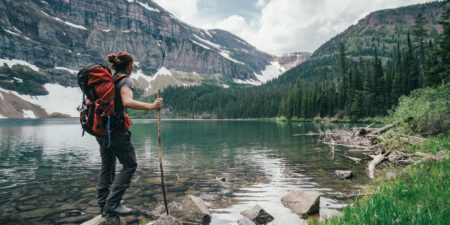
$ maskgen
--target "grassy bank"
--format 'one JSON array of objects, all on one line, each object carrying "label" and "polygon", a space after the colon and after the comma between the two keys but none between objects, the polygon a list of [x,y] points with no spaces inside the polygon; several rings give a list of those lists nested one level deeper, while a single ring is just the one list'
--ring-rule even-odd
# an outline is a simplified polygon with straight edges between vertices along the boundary
[{"label": "grassy bank", "polygon": [[[311,221],[311,224],[450,224],[450,158],[449,154],[450,144],[449,130],[450,126],[450,112],[449,108],[450,84],[444,84],[434,88],[428,88],[415,90],[408,96],[401,97],[398,106],[392,111],[387,119],[388,122],[396,126],[377,141],[382,142],[386,150],[392,152],[398,150],[409,154],[419,152],[436,155],[438,160],[432,159],[408,166],[394,168],[393,163],[383,169],[383,173],[364,189],[365,196],[354,201],[352,206],[345,208],[342,217],[332,218],[323,222]],[[388,179],[385,175],[389,172],[397,175],[393,178]]]},{"label": "grassy bank", "polygon": [[[310,224],[449,224],[448,219],[450,216],[450,157],[449,156],[439,161],[430,161],[420,164],[403,168],[395,171],[397,175],[395,179],[380,178],[376,180],[364,190],[367,196],[356,200],[353,205],[345,208],[342,217],[333,218],[322,222],[314,221]],[[450,142],[448,137],[444,138],[432,139],[425,142],[419,147],[415,145],[414,149],[423,152],[433,153],[439,150],[449,149]],[[390,168],[384,171],[387,172],[392,170]]]}]

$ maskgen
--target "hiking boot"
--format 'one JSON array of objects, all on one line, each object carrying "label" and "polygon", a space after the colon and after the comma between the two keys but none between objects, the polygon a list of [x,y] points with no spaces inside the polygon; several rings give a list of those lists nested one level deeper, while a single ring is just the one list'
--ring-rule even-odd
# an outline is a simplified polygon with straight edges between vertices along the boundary
[{"label": "hiking boot", "polygon": [[103,209],[103,211],[102,216],[105,217],[112,216],[110,215],[123,216],[128,215],[132,213],[132,209],[126,207],[120,204],[113,205],[109,205],[108,202]]}]

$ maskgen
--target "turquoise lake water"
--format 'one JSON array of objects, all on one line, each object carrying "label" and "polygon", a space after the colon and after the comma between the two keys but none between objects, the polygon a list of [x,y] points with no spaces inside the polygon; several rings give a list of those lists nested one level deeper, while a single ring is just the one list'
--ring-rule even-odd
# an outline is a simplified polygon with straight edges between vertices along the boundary
[{"label": "turquoise lake water", "polygon": [[[348,193],[354,191],[356,185],[365,184],[368,180],[365,174],[365,164],[354,164],[343,156],[345,151],[336,151],[334,155],[330,153],[329,147],[320,143],[318,136],[293,136],[293,134],[305,133],[347,126],[349,124],[282,123],[273,121],[251,120],[163,120],[162,125],[162,139],[164,166],[169,200],[189,193],[202,198],[210,208],[213,216],[211,224],[234,224],[241,217],[239,212],[258,203],[276,219],[270,224],[300,224],[304,222],[281,204],[280,198],[290,190],[301,189],[320,191],[324,196],[321,201],[332,208],[340,208],[342,201],[338,201],[333,198],[337,193]],[[0,119],[0,224],[21,224],[25,221],[29,224],[56,224],[58,215],[67,210],[77,209],[91,215],[98,212],[95,196],[95,187],[98,173],[101,163],[97,144],[94,138],[87,134],[82,138],[80,124],[74,119],[30,120]],[[124,198],[127,205],[142,210],[150,210],[162,202],[158,157],[157,126],[156,120],[133,120],[132,139],[135,146],[138,163],[138,169]],[[352,169],[355,175],[353,179],[342,181],[335,176],[336,169]],[[225,182],[219,181],[223,177]]]}]

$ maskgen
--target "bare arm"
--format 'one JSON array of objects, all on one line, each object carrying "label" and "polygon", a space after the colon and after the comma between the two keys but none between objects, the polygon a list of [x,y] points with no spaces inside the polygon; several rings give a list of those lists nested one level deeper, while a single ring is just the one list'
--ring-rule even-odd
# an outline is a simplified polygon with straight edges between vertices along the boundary
[{"label": "bare arm", "polygon": [[163,103],[163,99],[161,98],[155,100],[152,104],[143,102],[137,101],[133,99],[133,93],[131,88],[127,87],[122,87],[120,91],[121,93],[122,102],[124,106],[125,107],[138,110],[156,110],[161,108]]}]

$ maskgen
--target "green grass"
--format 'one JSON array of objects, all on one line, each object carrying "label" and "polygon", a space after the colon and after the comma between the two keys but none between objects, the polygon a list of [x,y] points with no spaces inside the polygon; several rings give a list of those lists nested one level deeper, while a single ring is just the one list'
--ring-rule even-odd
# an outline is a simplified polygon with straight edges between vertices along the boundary
[{"label": "green grass", "polygon": [[[375,194],[356,200],[353,206],[345,208],[342,217],[332,218],[321,223],[312,220],[311,224],[450,224],[450,184],[449,180],[450,162],[450,158],[448,155],[445,159],[436,162],[430,161],[416,166],[412,166],[399,171],[400,175],[393,180],[381,179],[377,180],[370,186],[372,190],[366,190],[369,192],[375,192]],[[443,139],[426,141],[421,147],[420,151],[433,153],[446,146],[448,151],[449,139],[444,137]]]}]

